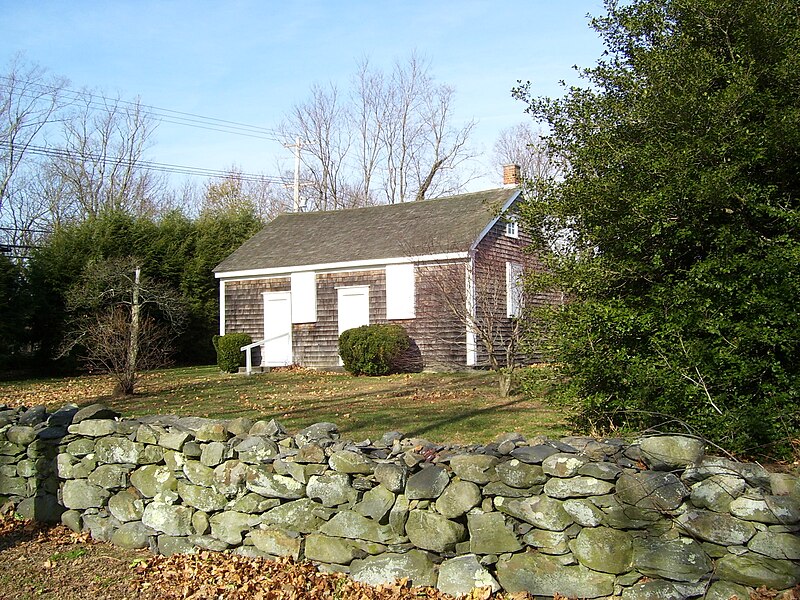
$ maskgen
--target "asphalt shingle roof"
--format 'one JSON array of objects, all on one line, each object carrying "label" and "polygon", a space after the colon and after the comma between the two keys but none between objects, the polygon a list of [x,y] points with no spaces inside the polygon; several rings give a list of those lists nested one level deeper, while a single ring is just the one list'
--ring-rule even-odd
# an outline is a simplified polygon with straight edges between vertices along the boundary
[{"label": "asphalt shingle roof", "polygon": [[282,214],[269,223],[216,267],[215,272],[225,272],[345,262],[466,251],[490,222],[497,216],[504,203],[516,193],[518,189],[500,188],[484,191],[430,200],[343,210]]}]

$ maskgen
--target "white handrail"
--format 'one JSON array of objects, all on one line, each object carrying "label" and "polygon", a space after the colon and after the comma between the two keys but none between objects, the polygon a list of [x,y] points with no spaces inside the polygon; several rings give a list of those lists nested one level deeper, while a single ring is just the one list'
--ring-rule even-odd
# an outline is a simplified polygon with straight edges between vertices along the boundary
[{"label": "white handrail", "polygon": [[[254,342],[245,346],[240,347],[240,351],[244,351],[246,354],[246,374],[250,375],[252,372],[252,356],[251,352],[253,347],[261,346],[265,347],[266,342],[281,338],[284,335],[274,336],[274,337]],[[262,357],[262,363],[263,361],[263,355]]]}]

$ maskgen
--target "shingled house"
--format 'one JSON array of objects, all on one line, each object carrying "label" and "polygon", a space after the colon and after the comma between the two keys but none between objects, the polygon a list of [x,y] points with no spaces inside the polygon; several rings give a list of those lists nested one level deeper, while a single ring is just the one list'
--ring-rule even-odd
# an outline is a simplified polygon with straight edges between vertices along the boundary
[{"label": "shingled house", "polygon": [[266,367],[294,364],[314,368],[330,368],[340,366],[337,344],[340,332],[360,325],[385,322],[402,324],[413,341],[423,368],[452,368],[488,364],[488,354],[475,323],[489,315],[493,320],[493,335],[506,336],[521,308],[520,276],[533,259],[522,251],[530,241],[513,214],[522,192],[516,186],[437,199],[334,211],[283,214],[272,221],[214,269],[220,285],[220,333],[243,332],[252,336],[252,364]]}]

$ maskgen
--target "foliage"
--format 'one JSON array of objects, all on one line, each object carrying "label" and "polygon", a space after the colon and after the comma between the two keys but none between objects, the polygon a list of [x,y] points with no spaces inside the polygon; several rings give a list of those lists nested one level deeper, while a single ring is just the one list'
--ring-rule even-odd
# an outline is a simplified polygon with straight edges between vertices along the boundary
[{"label": "foliage", "polygon": [[552,249],[550,268],[555,282],[571,300],[554,319],[556,356],[582,404],[581,424],[646,427],[668,422],[674,427],[687,427],[738,453],[782,455],[789,452],[789,441],[800,436],[800,311],[799,183],[800,163],[800,13],[790,0],[634,0],[628,3],[606,2],[607,14],[592,21],[608,48],[600,62],[583,72],[587,86],[569,88],[561,99],[535,98],[526,84],[514,90],[534,117],[550,125],[550,152],[562,160],[566,177],[537,183],[537,202],[527,206],[525,217],[540,230],[539,247]]},{"label": "foliage", "polygon": [[221,372],[236,373],[239,367],[245,365],[244,355],[240,348],[253,342],[250,335],[243,333],[230,333],[222,336],[216,335],[213,338],[213,344],[217,353],[217,364]]},{"label": "foliage", "polygon": [[0,255],[0,367],[10,365],[20,354],[27,335],[25,327],[29,313],[29,301],[27,297],[27,288],[22,267],[3,255]]},{"label": "foliage", "polygon": [[398,359],[410,348],[410,341],[408,335],[402,326],[395,324],[373,324],[347,330],[342,333],[339,338],[339,352],[346,370],[355,375],[361,375],[380,376],[395,372],[399,369]]}]

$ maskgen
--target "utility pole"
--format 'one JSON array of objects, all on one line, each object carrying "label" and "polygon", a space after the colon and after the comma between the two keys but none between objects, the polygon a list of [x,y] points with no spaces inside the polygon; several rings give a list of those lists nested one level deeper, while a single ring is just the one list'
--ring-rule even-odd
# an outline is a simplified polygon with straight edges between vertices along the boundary
[{"label": "utility pole", "polygon": [[300,212],[300,153],[302,144],[299,136],[297,136],[293,145],[289,144],[285,144],[284,147],[289,148],[293,148],[295,152],[295,161],[293,189],[293,212]]}]

